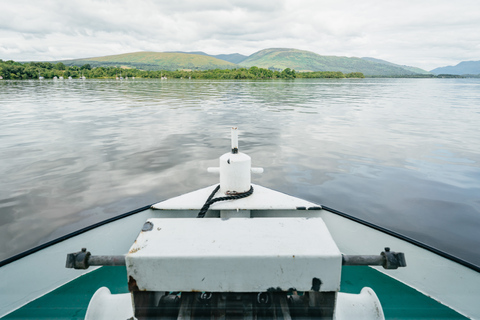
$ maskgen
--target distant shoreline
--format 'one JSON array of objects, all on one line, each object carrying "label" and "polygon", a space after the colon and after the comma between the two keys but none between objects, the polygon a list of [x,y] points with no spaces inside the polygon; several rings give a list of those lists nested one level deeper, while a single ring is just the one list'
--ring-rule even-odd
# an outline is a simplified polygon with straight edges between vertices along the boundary
[{"label": "distant shoreline", "polygon": [[165,70],[153,71],[142,70],[134,68],[108,67],[92,67],[88,64],[81,66],[67,66],[60,62],[54,64],[47,62],[29,62],[25,63],[17,62],[11,60],[7,61],[0,60],[0,80],[57,79],[82,79],[82,77],[90,79],[117,79],[119,80],[131,78],[164,79],[194,79],[231,80],[263,80],[286,79],[305,78],[328,79],[359,78],[480,78],[480,75],[459,75],[441,74],[437,75],[429,74],[425,74],[390,76],[374,76],[370,75],[366,76],[361,72],[344,73],[337,71],[298,72],[289,68],[280,71],[260,68],[254,66],[249,68],[198,70],[193,70],[187,69],[172,71]]},{"label": "distant shoreline", "polygon": [[83,77],[91,79],[119,79],[130,78],[187,79],[243,80],[260,80],[283,79],[308,78],[364,78],[364,74],[357,72],[347,73],[327,71],[309,72],[297,72],[289,68],[280,71],[254,67],[246,68],[224,69],[198,70],[191,70],[187,69],[172,71],[163,70],[153,71],[142,70],[133,68],[107,67],[96,67],[92,68],[88,63],[80,67],[76,66],[67,66],[61,62],[53,64],[48,62],[32,62],[24,63],[16,62],[11,60],[5,61],[0,60],[0,75],[4,80],[13,79],[17,80],[28,79],[82,79]]}]

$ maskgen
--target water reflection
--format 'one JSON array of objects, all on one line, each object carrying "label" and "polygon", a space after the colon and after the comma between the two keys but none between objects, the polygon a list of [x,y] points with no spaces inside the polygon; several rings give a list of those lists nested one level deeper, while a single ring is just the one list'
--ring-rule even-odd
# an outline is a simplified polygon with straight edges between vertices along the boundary
[{"label": "water reflection", "polygon": [[162,81],[138,80],[121,82],[104,80],[70,81],[0,81],[1,162],[0,207],[0,260],[4,258],[87,225],[159,200],[215,183],[219,177],[207,174],[205,167],[217,165],[217,157],[229,149],[229,126],[236,125],[241,129],[240,148],[252,156],[254,166],[266,167],[265,174],[252,177],[256,183],[327,205],[400,232],[478,264],[480,257],[475,251],[480,239],[476,232],[480,223],[480,154],[477,147],[480,135],[476,127],[479,122],[480,80],[386,79],[266,81]]}]

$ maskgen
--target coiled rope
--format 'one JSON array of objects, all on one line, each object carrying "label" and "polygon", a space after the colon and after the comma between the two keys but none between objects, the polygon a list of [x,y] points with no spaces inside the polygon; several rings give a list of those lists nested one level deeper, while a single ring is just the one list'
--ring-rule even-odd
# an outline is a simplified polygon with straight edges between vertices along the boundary
[{"label": "coiled rope", "polygon": [[253,192],[254,190],[252,185],[249,190],[247,192],[235,195],[228,196],[215,198],[216,199],[212,199],[216,193],[220,188],[219,184],[212,192],[201,209],[197,216],[197,218],[203,218],[208,210],[210,206],[216,202],[228,200],[232,200],[241,199],[250,196]]}]

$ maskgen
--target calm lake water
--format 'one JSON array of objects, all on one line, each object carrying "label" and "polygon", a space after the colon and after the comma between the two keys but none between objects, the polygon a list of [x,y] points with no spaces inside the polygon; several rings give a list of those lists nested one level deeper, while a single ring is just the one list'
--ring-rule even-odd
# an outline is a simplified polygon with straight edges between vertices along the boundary
[{"label": "calm lake water", "polygon": [[337,209],[421,241],[480,266],[480,79],[371,79],[264,81],[137,80],[121,81],[112,80],[60,81],[0,81],[0,260],[88,225],[151,203],[218,182],[218,176],[207,173],[206,167],[217,166],[219,156],[230,149],[230,126],[238,126],[240,131],[240,150],[252,156],[252,165],[266,168],[264,175],[253,175],[252,182]]}]

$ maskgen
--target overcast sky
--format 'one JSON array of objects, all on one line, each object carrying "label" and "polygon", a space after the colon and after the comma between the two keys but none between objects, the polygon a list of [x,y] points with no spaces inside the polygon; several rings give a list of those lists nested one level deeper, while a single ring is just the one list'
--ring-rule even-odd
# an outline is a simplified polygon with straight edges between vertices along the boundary
[{"label": "overcast sky", "polygon": [[312,51],[321,55],[329,55],[355,57],[373,57],[400,64],[415,66],[428,70],[441,66],[453,65],[465,60],[480,60],[480,0],[472,0],[298,0],[168,0],[163,1],[123,0],[0,0],[0,59],[22,61],[41,61],[93,57],[141,51],[203,51],[210,54],[237,53],[248,55],[265,48],[293,48]]}]

